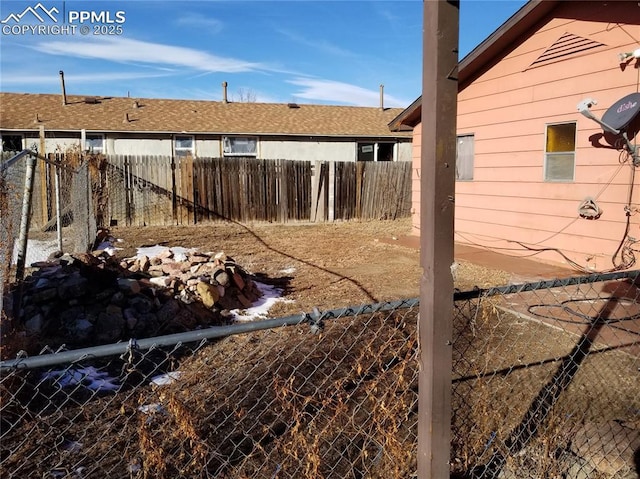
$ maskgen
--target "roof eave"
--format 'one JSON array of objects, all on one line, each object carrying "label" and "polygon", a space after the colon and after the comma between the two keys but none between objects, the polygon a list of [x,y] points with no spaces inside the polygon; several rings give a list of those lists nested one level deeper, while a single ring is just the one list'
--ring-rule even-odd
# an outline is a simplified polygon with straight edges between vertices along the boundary
[{"label": "roof eave", "polygon": [[459,91],[464,89],[472,80],[478,72],[504,51],[508,45],[515,44],[522,35],[529,30],[561,2],[557,0],[530,0],[487,38],[462,59],[459,64],[458,80],[459,84]]},{"label": "roof eave", "polygon": [[[477,74],[506,49],[508,45],[513,44],[535,25],[559,4],[560,0],[530,0],[488,37],[461,60],[458,66],[458,91],[462,90],[471,83]],[[390,130],[400,128],[403,124],[414,128],[421,120],[422,96],[419,96],[412,104],[389,123]]]},{"label": "roof eave", "polygon": [[413,103],[397,116],[388,124],[391,131],[400,132],[403,126],[411,128],[415,127],[421,120],[420,110],[421,102],[421,96],[413,102]]},{"label": "roof eave", "polygon": [[[346,139],[353,138],[383,138],[396,139],[411,138],[406,132],[389,133],[347,134],[315,133],[303,133],[251,132],[192,131],[180,131],[160,130],[156,131],[142,130],[106,130],[84,129],[86,133],[107,134],[129,134],[170,135],[237,136],[280,137],[304,137],[327,138],[342,138]],[[39,133],[40,128],[12,128],[0,127],[0,131],[11,132],[18,132]],[[45,129],[45,132],[70,133],[79,134],[82,129]]]}]

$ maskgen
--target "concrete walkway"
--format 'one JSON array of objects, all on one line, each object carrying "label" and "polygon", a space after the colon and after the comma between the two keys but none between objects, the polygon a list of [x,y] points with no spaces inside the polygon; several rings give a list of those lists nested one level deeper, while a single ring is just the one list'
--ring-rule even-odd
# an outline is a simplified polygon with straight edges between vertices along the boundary
[{"label": "concrete walkway", "polygon": [[[500,253],[477,247],[456,243],[454,247],[454,256],[456,260],[465,261],[494,269],[505,271],[525,281],[530,281],[559,278],[565,278],[573,276],[580,276],[584,274],[576,270],[560,265],[549,264],[534,260]],[[417,249],[420,248],[420,238],[416,236],[406,236],[395,239],[393,243]]]}]

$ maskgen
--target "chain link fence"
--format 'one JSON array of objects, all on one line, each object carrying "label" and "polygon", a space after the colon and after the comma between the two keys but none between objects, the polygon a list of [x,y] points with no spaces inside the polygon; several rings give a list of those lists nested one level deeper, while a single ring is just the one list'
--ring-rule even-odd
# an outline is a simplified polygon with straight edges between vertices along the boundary
[{"label": "chain link fence", "polygon": [[[4,301],[12,299],[5,290],[11,283],[15,286],[16,275],[22,280],[24,268],[28,268],[34,263],[47,260],[50,254],[68,252],[85,252],[90,250],[96,238],[97,227],[93,205],[92,183],[90,177],[92,158],[69,154],[51,154],[44,157],[30,150],[19,152],[3,152],[0,163],[0,265],[0,309],[2,313],[2,325],[5,330],[8,323]],[[29,166],[29,158],[35,159],[33,166]]]},{"label": "chain link fence", "polygon": [[9,154],[3,154],[0,170],[0,273],[1,284],[5,284],[9,277],[10,272],[9,268],[12,259],[14,242],[18,235],[20,223],[20,219],[22,200],[22,196],[24,192],[25,174],[25,170],[24,165],[17,165],[13,167],[4,167],[4,163],[10,159]]},{"label": "chain link fence", "polygon": [[[3,477],[126,478],[416,478],[419,356],[417,333],[419,302],[413,299],[226,326],[75,351],[60,351],[2,362],[0,464]],[[637,478],[640,446],[640,312],[636,283],[640,272],[632,271],[454,293],[451,475],[460,478]]]},{"label": "chain link fence", "polygon": [[[97,227],[93,205],[92,185],[90,171],[97,158],[88,156],[65,154],[50,154],[46,157],[38,156],[36,151],[37,160],[30,188],[30,209],[28,237],[34,240],[31,245],[27,263],[43,259],[42,255],[54,249],[70,252],[86,251],[92,246],[95,239]],[[18,238],[24,195],[28,193],[26,182],[28,171],[26,156],[14,161],[10,160],[20,152],[4,152],[2,156],[2,172],[0,176],[3,214],[0,222],[3,234],[2,239],[8,243]]]},{"label": "chain link fence", "polygon": [[456,294],[453,345],[452,468],[460,477],[481,478],[637,478],[640,471],[640,306],[638,302],[640,291],[636,285],[638,274],[631,272],[588,276]]},{"label": "chain link fence", "polygon": [[[290,318],[279,327],[221,338],[207,337],[207,331],[198,331],[199,341],[183,335],[172,345],[158,346],[160,339],[122,344],[122,355],[98,358],[95,351],[74,353],[75,358],[56,364],[59,354],[17,360],[3,368],[1,465],[7,477],[199,477],[408,477],[415,470],[417,418],[417,353],[416,334],[417,300],[373,305]],[[50,362],[44,367],[31,367],[30,360]],[[253,326],[274,326],[264,321]]]}]

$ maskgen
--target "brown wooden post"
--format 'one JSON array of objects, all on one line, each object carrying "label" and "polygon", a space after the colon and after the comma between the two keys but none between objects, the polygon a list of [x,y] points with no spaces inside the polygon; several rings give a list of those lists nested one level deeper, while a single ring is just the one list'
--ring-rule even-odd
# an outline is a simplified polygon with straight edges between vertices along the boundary
[{"label": "brown wooden post", "polygon": [[458,41],[459,1],[438,1],[424,0],[423,5],[423,67],[421,177],[421,263],[423,270],[421,281],[419,332],[420,353],[418,442],[418,478],[423,479],[437,479],[448,478],[450,474],[451,402],[452,352],[453,280],[451,268],[454,260],[454,198],[455,180]]}]

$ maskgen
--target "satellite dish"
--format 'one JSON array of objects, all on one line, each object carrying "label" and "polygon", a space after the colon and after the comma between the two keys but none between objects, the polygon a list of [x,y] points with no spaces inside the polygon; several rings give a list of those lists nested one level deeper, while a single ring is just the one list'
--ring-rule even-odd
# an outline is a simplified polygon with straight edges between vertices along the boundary
[{"label": "satellite dish", "polygon": [[629,124],[637,115],[640,111],[640,93],[631,93],[614,103],[604,114],[602,118],[602,122],[616,130],[620,131],[626,128]]},{"label": "satellite dish", "polygon": [[602,127],[604,131],[617,135],[622,135],[628,152],[631,156],[633,160],[634,166],[640,166],[640,156],[638,147],[632,145],[625,129],[640,112],[640,93],[635,92],[625,96],[610,106],[600,120],[590,111],[590,107],[598,103],[592,98],[587,98],[578,103],[577,107],[579,112],[584,116],[596,122]]}]

